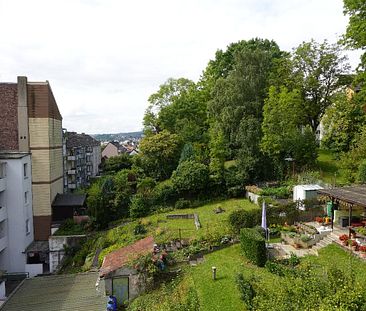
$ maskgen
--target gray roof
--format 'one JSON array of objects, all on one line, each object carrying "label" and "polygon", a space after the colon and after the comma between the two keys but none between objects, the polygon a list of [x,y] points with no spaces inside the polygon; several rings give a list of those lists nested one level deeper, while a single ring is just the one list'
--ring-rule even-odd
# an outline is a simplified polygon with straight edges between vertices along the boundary
[{"label": "gray roof", "polygon": [[39,277],[25,280],[21,286],[17,290],[0,309],[3,311],[20,311],[24,310],[31,311],[96,311],[104,311],[106,308],[106,299],[103,286],[104,282],[100,282],[99,289],[99,293],[96,289],[95,285],[98,277],[98,273],[82,273],[75,274]]},{"label": "gray roof", "polygon": [[86,195],[82,194],[57,194],[52,204],[53,207],[58,206],[62,206],[60,207],[67,206],[83,206],[85,202],[86,198]]},{"label": "gray roof", "polygon": [[67,135],[66,146],[67,148],[86,147],[100,146],[100,142],[95,139],[89,135],[85,134],[86,133],[79,134],[75,132],[67,132],[66,135]]},{"label": "gray roof", "polygon": [[318,193],[321,194],[328,196],[336,200],[342,201],[350,204],[354,204],[366,208],[366,186],[356,186],[352,187],[343,187],[331,189],[326,189],[318,190]]}]

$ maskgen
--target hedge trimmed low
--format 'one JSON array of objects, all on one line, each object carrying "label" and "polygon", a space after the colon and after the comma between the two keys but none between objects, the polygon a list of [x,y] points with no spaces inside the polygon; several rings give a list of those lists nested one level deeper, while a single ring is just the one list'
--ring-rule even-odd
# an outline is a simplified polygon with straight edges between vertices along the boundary
[{"label": "hedge trimmed low", "polygon": [[267,260],[266,248],[265,244],[265,240],[261,234],[257,230],[253,228],[243,228],[240,232],[240,239],[241,247],[245,255],[250,261],[258,266],[263,267]]}]

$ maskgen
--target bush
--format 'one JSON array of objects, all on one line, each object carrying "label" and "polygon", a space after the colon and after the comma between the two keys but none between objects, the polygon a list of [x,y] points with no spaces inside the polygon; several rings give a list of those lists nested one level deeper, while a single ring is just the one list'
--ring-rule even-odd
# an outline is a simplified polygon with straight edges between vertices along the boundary
[{"label": "bush", "polygon": [[140,223],[138,224],[134,227],[134,235],[142,235],[146,233],[147,231],[144,225]]},{"label": "bush", "polygon": [[246,210],[240,209],[242,210],[237,210],[230,213],[228,219],[230,225],[234,232],[239,233],[241,228],[251,228],[257,225],[259,225],[260,221],[260,209]]},{"label": "bush", "polygon": [[132,197],[130,207],[130,217],[133,218],[137,218],[145,216],[150,212],[150,203],[148,198],[140,194],[137,194]]},{"label": "bush", "polygon": [[241,247],[245,255],[250,261],[258,266],[263,267],[267,260],[267,255],[266,251],[265,240],[257,230],[252,228],[245,228],[241,230],[240,239]]},{"label": "bush", "polygon": [[260,195],[265,196],[273,196],[277,198],[285,199],[289,198],[291,194],[291,190],[289,190],[289,188],[285,186],[285,187],[267,188],[263,189],[260,191]]},{"label": "bush", "polygon": [[241,298],[244,302],[248,310],[253,310],[253,300],[255,296],[255,292],[250,279],[246,279],[241,273],[237,275],[236,280],[237,285],[240,292]]},{"label": "bush", "polygon": [[172,180],[175,188],[181,193],[198,193],[205,188],[208,182],[209,176],[209,171],[207,166],[201,163],[190,160],[180,163],[179,165],[172,175]]},{"label": "bush", "polygon": [[170,179],[164,181],[157,184],[153,191],[152,197],[153,196],[154,205],[168,205],[168,204],[173,202],[177,197],[177,192],[171,180]]},{"label": "bush", "polygon": [[237,198],[244,197],[245,195],[245,189],[241,186],[233,186],[235,187],[230,187],[227,191],[229,197],[232,198]]},{"label": "bush", "polygon": [[358,172],[358,181],[362,183],[366,183],[366,161],[364,161],[359,165]]},{"label": "bush", "polygon": [[178,209],[183,209],[191,207],[191,202],[188,200],[183,199],[179,199],[175,204],[175,208]]}]

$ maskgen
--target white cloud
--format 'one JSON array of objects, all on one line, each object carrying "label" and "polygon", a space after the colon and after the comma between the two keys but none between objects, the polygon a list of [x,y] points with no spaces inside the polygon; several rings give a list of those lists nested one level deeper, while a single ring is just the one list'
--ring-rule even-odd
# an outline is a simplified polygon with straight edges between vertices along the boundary
[{"label": "white cloud", "polygon": [[[302,42],[314,38],[319,41],[326,38],[334,42],[345,30],[347,19],[343,14],[342,0],[192,0],[144,0],[130,1],[108,0],[0,0],[0,26],[3,31],[0,40],[0,81],[15,81],[17,75],[27,75],[31,81],[49,80],[64,119],[63,125],[69,129],[91,133],[141,130],[143,113],[146,108],[148,96],[170,77],[185,77],[196,80],[218,48],[224,49],[229,43],[254,37],[273,39],[285,50],[290,50]],[[359,53],[351,53],[353,66],[357,65]]]}]

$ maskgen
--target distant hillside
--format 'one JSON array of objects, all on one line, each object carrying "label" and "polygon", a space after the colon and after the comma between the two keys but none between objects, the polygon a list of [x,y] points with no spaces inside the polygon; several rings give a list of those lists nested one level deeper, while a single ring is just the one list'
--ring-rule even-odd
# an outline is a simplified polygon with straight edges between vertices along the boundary
[{"label": "distant hillside", "polygon": [[112,134],[94,134],[90,136],[94,137],[96,140],[101,141],[112,141],[116,140],[118,141],[122,141],[126,139],[132,139],[130,138],[139,139],[142,137],[143,133],[142,131],[137,131],[139,132],[118,133]]}]

